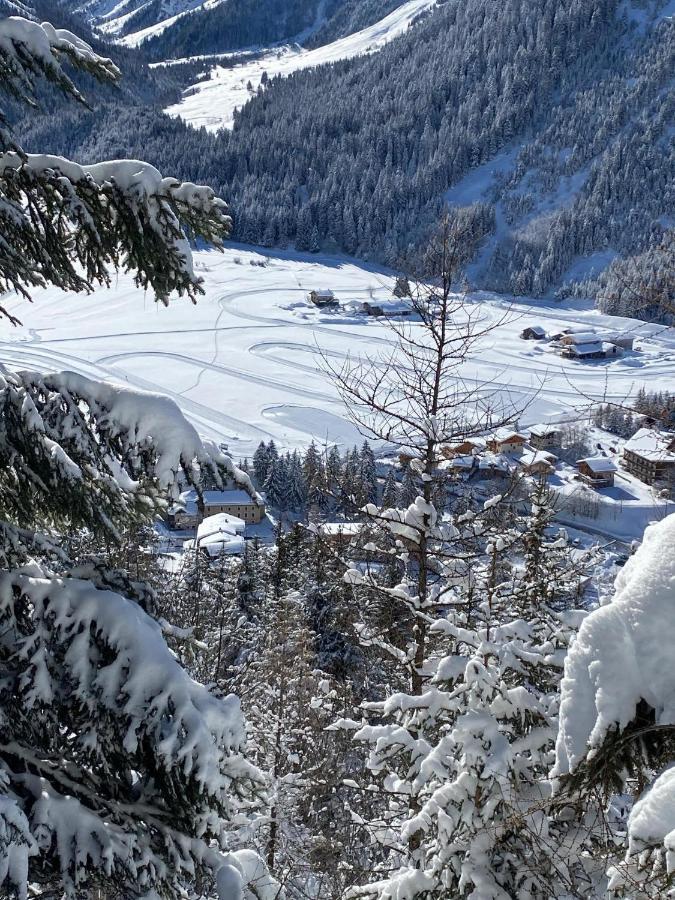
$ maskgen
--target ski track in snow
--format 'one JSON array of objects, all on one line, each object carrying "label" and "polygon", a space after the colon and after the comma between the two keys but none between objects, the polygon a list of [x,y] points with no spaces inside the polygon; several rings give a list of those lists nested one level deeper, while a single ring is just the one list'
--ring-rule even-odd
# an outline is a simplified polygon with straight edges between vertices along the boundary
[{"label": "ski track in snow", "polygon": [[[206,295],[194,306],[182,299],[165,308],[155,304],[127,276],[119,275],[113,288],[96,290],[92,295],[69,295],[52,288],[35,292],[32,303],[10,296],[5,305],[26,324],[18,329],[0,320],[0,362],[12,367],[42,370],[70,370],[92,377],[165,394],[173,398],[202,433],[227,444],[235,457],[250,456],[259,442],[273,438],[284,448],[303,447],[312,439],[349,445],[360,438],[347,420],[334,385],[322,369],[321,354],[338,365],[349,358],[367,360],[392,352],[392,336],[381,321],[354,316],[344,309],[334,313],[314,309],[304,297],[311,288],[332,288],[341,301],[374,299],[376,303],[387,303],[393,282],[387,273],[349,260],[284,252],[273,253],[231,246],[222,254],[206,251],[195,254],[196,269],[205,278]],[[522,425],[551,416],[566,417],[587,405],[586,395],[623,401],[641,386],[658,390],[671,379],[675,360],[675,332],[642,323],[604,316],[576,301],[567,307],[551,302],[514,301],[482,293],[471,298],[480,308],[485,322],[498,322],[507,310],[511,319],[482,341],[473,359],[457,374],[460,385],[492,384],[491,393],[530,403]],[[537,322],[552,330],[570,325],[632,331],[643,339],[645,351],[614,360],[587,364],[565,361],[536,343],[519,339],[521,328]]]},{"label": "ski track in snow", "polygon": [[[165,112],[198,128],[203,127],[210,131],[233,127],[235,110],[246,104],[260,87],[264,71],[271,78],[278,75],[286,77],[296,71],[376,52],[392,40],[405,32],[417,16],[436,5],[436,0],[410,0],[384,18],[360,31],[309,51],[298,45],[287,45],[264,51],[261,56],[229,67],[215,65],[208,79],[201,80],[187,89],[178,103],[167,108]],[[138,43],[138,35],[130,35],[122,40],[129,45]]]}]

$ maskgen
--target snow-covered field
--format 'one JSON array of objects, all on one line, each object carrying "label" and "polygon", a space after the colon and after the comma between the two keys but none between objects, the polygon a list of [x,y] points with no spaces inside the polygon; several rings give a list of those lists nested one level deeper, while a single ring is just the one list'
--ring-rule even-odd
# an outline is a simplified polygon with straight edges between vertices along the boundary
[{"label": "snow-covered field", "polygon": [[[232,127],[235,109],[242,107],[260,86],[263,71],[271,78],[277,75],[288,76],[293,72],[374,52],[404,32],[418,15],[436,4],[436,0],[410,0],[380,21],[358,32],[313,50],[307,50],[299,46],[285,46],[264,52],[262,56],[231,67],[215,66],[207,80],[200,81],[186,90],[181,101],[165,110],[169,114],[180,118],[196,127],[203,127],[212,131]],[[137,43],[137,35],[131,35],[123,40],[127,43]]]},{"label": "snow-covered field", "polygon": [[[17,329],[0,319],[0,361],[18,367],[71,371],[167,394],[175,399],[202,433],[227,443],[236,457],[250,455],[261,439],[273,438],[283,447],[305,446],[312,438],[346,445],[360,438],[348,421],[331,380],[323,373],[319,348],[337,362],[350,356],[368,358],[390,347],[391,335],[382,322],[349,313],[321,311],[307,303],[306,293],[313,288],[332,288],[341,301],[366,300],[383,303],[391,296],[392,281],[387,273],[350,260],[278,251],[268,254],[231,245],[221,254],[210,250],[196,253],[196,265],[205,280],[206,294],[195,306],[181,299],[164,309],[135,287],[130,277],[118,275],[113,287],[87,295],[67,295],[53,288],[35,292],[33,304],[11,297],[4,304],[25,323]],[[589,404],[586,395],[624,399],[641,385],[657,390],[671,383],[675,364],[675,333],[641,323],[603,316],[578,303],[562,308],[551,301],[533,307],[524,301],[513,304],[509,322],[486,338],[462,374],[468,380],[491,381],[517,402],[531,402],[521,424],[552,417],[564,417]],[[645,338],[638,342],[644,349],[618,359],[583,363],[559,359],[550,348],[518,337],[523,327],[538,322],[550,331],[567,326],[629,328]],[[483,294],[473,297],[487,319],[498,320],[509,305],[505,299]]]}]

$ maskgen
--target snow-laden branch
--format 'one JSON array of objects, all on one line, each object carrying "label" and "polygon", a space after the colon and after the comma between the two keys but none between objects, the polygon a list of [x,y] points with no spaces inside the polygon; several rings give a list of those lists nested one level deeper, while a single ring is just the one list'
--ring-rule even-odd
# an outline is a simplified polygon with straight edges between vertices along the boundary
[{"label": "snow-laden branch", "polygon": [[592,612],[583,622],[565,663],[565,674],[561,687],[560,728],[556,750],[557,758],[553,775],[559,777],[572,773],[586,759],[600,753],[610,732],[623,730],[635,720],[638,705],[643,699],[654,711],[656,724],[675,724],[675,535],[675,514],[646,529],[642,545],[621,571],[616,582],[616,595],[611,603]]},{"label": "snow-laden branch", "polygon": [[74,66],[104,80],[118,80],[120,72],[111,60],[96,53],[88,44],[68,30],[55,28],[49,23],[40,23],[19,17],[10,17],[0,21],[0,76],[4,89],[25,101],[30,102],[34,92],[33,75],[43,76],[59,85],[66,92],[82,102],[82,96],[62,69],[61,62],[64,57]]},{"label": "snow-laden branch", "polygon": [[54,155],[29,155],[11,151],[0,155],[0,223],[3,229],[0,244],[0,287],[26,293],[26,287],[52,283],[66,290],[90,290],[94,283],[108,284],[110,265],[134,272],[137,285],[152,289],[165,304],[173,292],[193,297],[202,291],[201,280],[194,274],[190,246],[182,228],[218,247],[232,226],[225,202],[215,196],[211,188],[162,176],[155,167],[137,160],[118,160],[84,166]]},{"label": "snow-laden branch", "polygon": [[[263,777],[242,756],[246,735],[238,698],[218,698],[190,678],[164,643],[161,626],[130,599],[77,578],[54,578],[34,565],[12,572],[0,572],[0,657],[4,660],[0,707],[13,718],[12,740],[0,742],[0,780],[8,796],[0,806],[0,858],[15,860],[4,876],[25,897],[28,859],[56,842],[63,883],[75,889],[95,868],[135,886],[156,880],[169,885],[204,862],[209,840],[221,841],[242,800],[258,792]],[[175,872],[164,864],[163,855],[168,848]]]},{"label": "snow-laden branch", "polygon": [[148,520],[187,483],[198,490],[206,477],[220,488],[232,483],[252,494],[256,494],[248,476],[235,467],[232,460],[211,443],[204,442],[173,401],[165,397],[97,382],[75,373],[0,372],[0,407],[6,427],[0,433],[0,517],[25,527],[45,527],[45,509],[49,509],[50,525],[85,526],[114,533],[121,521]]}]

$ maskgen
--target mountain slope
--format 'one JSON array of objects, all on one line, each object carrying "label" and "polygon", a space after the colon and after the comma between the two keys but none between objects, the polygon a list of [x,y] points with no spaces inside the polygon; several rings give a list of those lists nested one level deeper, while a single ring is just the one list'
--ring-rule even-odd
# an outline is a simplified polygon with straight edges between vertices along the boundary
[{"label": "mountain slope", "polygon": [[[198,83],[172,110],[203,125],[205,108],[215,124],[233,120],[234,130],[209,135],[143,106],[70,112],[57,123],[35,117],[26,124],[26,142],[35,150],[52,149],[87,160],[109,155],[141,155],[184,178],[209,182],[232,203],[236,239],[274,246],[294,244],[301,249],[339,250],[396,265],[423,246],[428,232],[446,207],[463,222],[468,248],[477,248],[467,273],[474,284],[524,294],[547,295],[569,281],[585,279],[619,257],[632,256],[659,244],[675,223],[675,151],[672,124],[675,107],[675,0],[573,0],[563,6],[556,0],[506,0],[497,7],[492,0],[449,0],[375,52],[305,69],[305,61],[328,62],[334,44],[315,51],[285,50],[264,62],[220,63],[214,77]],[[255,88],[265,66],[274,76],[263,91],[248,90],[244,74]],[[181,67],[161,65],[151,70],[158,75]]]},{"label": "mountain slope", "polygon": [[376,52],[407,30],[414,20],[434,6],[437,0],[408,0],[387,16],[360,31],[309,51],[299,46],[287,46],[258,54],[243,63],[215,66],[208,80],[200,80],[187,91],[181,101],[167,109],[168,114],[178,116],[194,126],[215,130],[233,125],[235,111],[255,96],[263,81],[277,76],[286,77],[294,72]]},{"label": "mountain slope", "polygon": [[505,0],[497,16],[492,0],[470,0],[442,5],[431,17],[375,54],[278,78],[237,113],[233,134],[221,136],[219,177],[237,212],[237,234],[243,239],[274,243],[295,242],[299,247],[330,246],[393,263],[420,241],[445,204],[466,207],[473,239],[483,239],[482,250],[470,274],[495,289],[542,294],[571,276],[586,274],[586,263],[605,265],[613,256],[636,252],[673,224],[675,159],[673,135],[675,24],[668,14],[672,2],[630,7],[615,0],[575,0],[563,7],[555,0]]}]

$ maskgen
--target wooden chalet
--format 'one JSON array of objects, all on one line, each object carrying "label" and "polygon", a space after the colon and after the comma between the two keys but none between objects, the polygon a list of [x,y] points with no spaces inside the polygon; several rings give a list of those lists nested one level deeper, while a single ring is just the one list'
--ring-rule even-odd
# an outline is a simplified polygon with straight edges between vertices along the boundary
[{"label": "wooden chalet", "polygon": [[612,486],[617,468],[616,464],[608,457],[600,456],[583,459],[577,462],[578,476],[579,479],[590,486],[596,488]]},{"label": "wooden chalet", "polygon": [[562,429],[557,425],[535,424],[528,429],[529,435],[529,444],[534,448],[538,450],[546,450],[550,448],[557,448],[561,446],[562,438]]},{"label": "wooden chalet", "polygon": [[647,484],[675,482],[675,433],[669,432],[662,432],[649,428],[641,428],[625,443],[622,461],[627,470],[640,480]]}]

